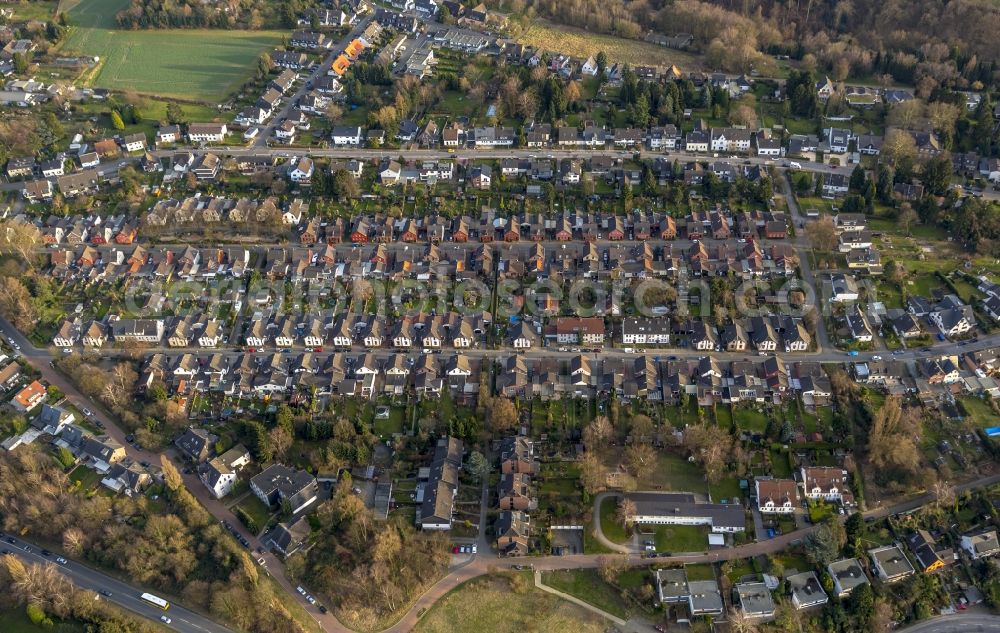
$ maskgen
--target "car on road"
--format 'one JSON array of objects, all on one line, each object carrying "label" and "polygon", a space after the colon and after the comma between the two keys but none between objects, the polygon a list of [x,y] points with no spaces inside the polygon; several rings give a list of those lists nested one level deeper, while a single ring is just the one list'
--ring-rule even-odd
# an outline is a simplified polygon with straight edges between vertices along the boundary
[{"label": "car on road", "polygon": [[17,543],[16,539],[12,537],[8,537],[7,540],[7,542],[11,544],[15,544]]},{"label": "car on road", "polygon": [[306,599],[310,604],[315,605],[317,601],[316,600],[313,596],[307,594]]},{"label": "car on road", "polygon": [[172,621],[171,618],[163,614],[160,618],[161,621],[167,624],[171,624]]},{"label": "car on road", "polygon": [[6,549],[2,549],[1,551],[0,549],[0,554],[5,555],[9,555],[11,554],[10,550]]},{"label": "car on road", "polygon": [[85,407],[80,410],[84,413],[85,416],[89,417],[93,417],[94,413],[87,408]]},{"label": "car on road", "polygon": [[43,549],[41,552],[42,555],[47,557],[50,556],[51,556],[52,552],[46,549]]},{"label": "car on road", "polygon": [[61,565],[66,565],[68,561],[64,558],[62,557],[58,557],[57,559],[56,557],[56,562]]},{"label": "car on road", "polygon": [[106,590],[100,590],[100,594],[106,597],[111,597],[112,595],[112,593],[110,591]]},{"label": "car on road", "polygon": [[14,349],[20,351],[21,348],[20,347],[17,343],[13,343],[13,341],[11,344]]},{"label": "car on road", "polygon": [[297,586],[296,589],[297,592],[304,596],[308,594],[307,593],[301,586]]},{"label": "car on road", "polygon": [[321,613],[325,614],[329,611],[328,610],[324,605],[319,605],[319,607],[318,608]]}]

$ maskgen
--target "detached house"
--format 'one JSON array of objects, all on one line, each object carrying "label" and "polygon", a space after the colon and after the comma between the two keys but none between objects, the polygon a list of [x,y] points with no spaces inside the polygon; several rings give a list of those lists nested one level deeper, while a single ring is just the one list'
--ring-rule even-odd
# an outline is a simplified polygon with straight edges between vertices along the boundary
[{"label": "detached house", "polygon": [[189,123],[187,134],[189,142],[196,143],[208,142],[209,143],[218,143],[223,141],[228,131],[226,124],[222,123]]},{"label": "detached house", "polygon": [[280,505],[287,505],[293,515],[314,502],[318,497],[319,491],[315,477],[305,471],[300,470],[296,471],[282,464],[273,464],[250,480],[251,489],[262,502],[269,507],[274,507]]},{"label": "detached house", "polygon": [[199,478],[218,500],[223,498],[231,491],[237,480],[238,474],[244,467],[250,463],[250,455],[246,448],[240,443],[219,456],[201,464],[198,469]]},{"label": "detached house", "polygon": [[966,551],[973,560],[978,560],[995,555],[1000,553],[1000,542],[998,538],[997,530],[991,529],[980,532],[971,534],[963,535],[960,542],[961,548]]}]

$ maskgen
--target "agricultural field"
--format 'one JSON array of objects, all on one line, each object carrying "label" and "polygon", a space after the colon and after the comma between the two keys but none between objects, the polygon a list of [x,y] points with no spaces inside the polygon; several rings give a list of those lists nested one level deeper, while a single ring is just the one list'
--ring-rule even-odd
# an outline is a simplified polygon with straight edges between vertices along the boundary
[{"label": "agricultural field", "polygon": [[91,86],[194,101],[219,103],[250,77],[260,54],[267,51],[281,40],[282,33],[274,31],[241,31],[172,29],[128,31],[117,30],[114,15],[128,4],[127,0],[83,0],[68,10],[74,27],[62,46],[62,52],[100,57],[99,64],[81,77],[81,83]]},{"label": "agricultural field", "polygon": [[605,620],[581,608],[534,588],[530,573],[524,573],[514,577],[490,576],[473,580],[460,586],[435,604],[420,620],[415,629],[418,633],[454,632],[458,633],[488,631],[495,633],[521,633],[528,630],[539,631],[574,631],[580,633],[599,633],[605,629]]},{"label": "agricultural field", "polygon": [[666,67],[677,65],[682,71],[687,72],[701,68],[697,56],[685,52],[655,45],[645,42],[589,32],[571,27],[553,24],[535,19],[527,29],[516,37],[518,42],[548,51],[556,51],[577,58],[585,59],[603,50],[606,54],[610,65],[614,63],[627,63],[633,66],[641,65]]}]

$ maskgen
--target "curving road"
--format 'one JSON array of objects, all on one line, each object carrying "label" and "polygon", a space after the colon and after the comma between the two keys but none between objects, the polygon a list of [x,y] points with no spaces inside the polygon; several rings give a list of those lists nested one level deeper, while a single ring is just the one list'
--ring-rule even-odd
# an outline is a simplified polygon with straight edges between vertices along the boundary
[{"label": "curving road", "polygon": [[[570,569],[597,568],[600,555],[547,556],[524,559],[495,559],[483,545],[486,540],[480,532],[480,553],[450,570],[448,574],[417,599],[396,624],[385,630],[392,633],[403,633],[412,630],[425,610],[461,583],[496,569],[509,569],[517,565],[531,564],[538,571]],[[7,321],[0,317],[0,328],[7,337],[18,344],[25,359],[42,374],[46,380],[60,388],[75,405],[89,408],[105,421],[105,432],[126,445],[127,454],[134,459],[156,462],[160,455],[124,443],[125,432],[113,422],[115,418],[103,407],[81,394],[69,380],[50,365],[52,354],[49,349],[36,348]],[[715,562],[775,553],[806,537],[814,530],[813,526],[763,541],[701,554],[681,555],[649,559],[633,554],[628,554],[628,563],[633,566],[645,566],[672,562],[683,563]],[[350,633],[350,629],[341,623],[330,613],[322,614],[295,591],[295,584],[286,576],[283,562],[269,553],[263,555],[267,568],[278,583],[305,608],[323,630],[332,633]],[[185,484],[216,518],[227,521],[241,532],[255,550],[263,546],[255,535],[248,533],[225,505],[213,497],[194,475],[185,475]],[[865,517],[880,517],[912,510],[933,501],[932,494],[923,493],[890,506],[880,507],[864,512]],[[914,349],[906,354],[911,357],[941,353],[948,348],[966,351],[1000,343],[1000,335],[995,335],[963,348],[953,344],[933,348],[932,353]],[[1000,473],[954,486],[956,492],[1000,483]],[[871,352],[858,358],[871,357]],[[926,633],[939,633],[928,629]]]},{"label": "curving road", "polygon": [[917,623],[900,630],[900,633],[1000,633],[1000,617],[988,614],[972,613],[965,613],[938,617]]}]

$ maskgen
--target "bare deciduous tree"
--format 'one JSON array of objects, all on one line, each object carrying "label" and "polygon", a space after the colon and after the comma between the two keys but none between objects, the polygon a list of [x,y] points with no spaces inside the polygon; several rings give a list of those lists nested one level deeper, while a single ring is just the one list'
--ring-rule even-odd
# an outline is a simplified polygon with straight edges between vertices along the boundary
[{"label": "bare deciduous tree", "polygon": [[600,577],[607,582],[612,583],[616,581],[620,575],[628,567],[628,558],[624,555],[603,555],[598,558],[598,569]]},{"label": "bare deciduous tree", "polygon": [[628,528],[633,525],[636,513],[636,506],[633,500],[623,496],[616,509],[616,517],[619,523],[621,523],[623,527]]},{"label": "bare deciduous tree", "polygon": [[585,428],[583,433],[584,443],[588,448],[593,449],[602,445],[612,436],[612,427],[609,419],[605,416],[598,416]]}]

